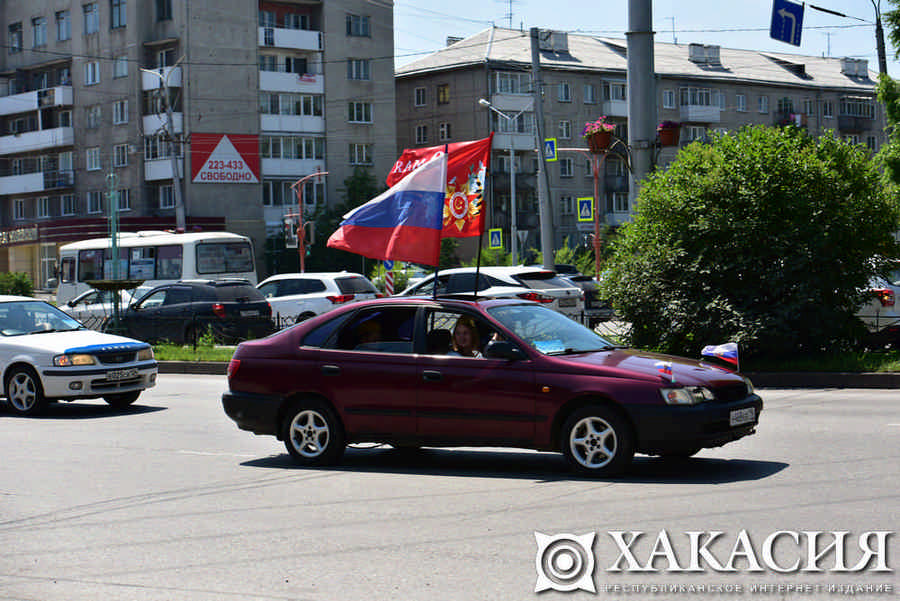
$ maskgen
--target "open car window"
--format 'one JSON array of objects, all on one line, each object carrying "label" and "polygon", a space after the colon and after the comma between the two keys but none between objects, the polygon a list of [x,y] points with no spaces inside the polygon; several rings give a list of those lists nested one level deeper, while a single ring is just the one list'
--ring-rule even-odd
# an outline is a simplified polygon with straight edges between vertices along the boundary
[{"label": "open car window", "polygon": [[380,353],[413,353],[415,315],[417,311],[415,307],[373,307],[358,312],[342,326],[340,330],[325,347],[340,350],[349,350]]}]

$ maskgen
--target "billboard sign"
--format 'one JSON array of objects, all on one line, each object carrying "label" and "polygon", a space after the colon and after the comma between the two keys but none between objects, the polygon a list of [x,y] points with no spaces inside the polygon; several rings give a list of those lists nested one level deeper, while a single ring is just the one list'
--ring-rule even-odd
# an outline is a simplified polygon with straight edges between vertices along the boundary
[{"label": "billboard sign", "polygon": [[260,179],[259,140],[257,135],[222,134],[209,134],[193,133],[191,137],[191,166],[193,183],[259,183]]}]

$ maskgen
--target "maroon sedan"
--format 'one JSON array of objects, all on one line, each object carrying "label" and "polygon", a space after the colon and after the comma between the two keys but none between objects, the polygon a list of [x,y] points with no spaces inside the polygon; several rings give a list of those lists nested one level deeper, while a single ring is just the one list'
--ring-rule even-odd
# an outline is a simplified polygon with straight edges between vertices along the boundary
[{"label": "maroon sedan", "polygon": [[266,338],[239,344],[228,369],[229,390],[222,395],[225,412],[242,429],[282,439],[290,455],[301,465],[321,465],[338,463],[348,443],[376,442],[402,446],[509,446],[562,452],[575,470],[605,477],[626,469],[635,453],[688,457],[703,448],[719,446],[754,433],[763,404],[747,378],[708,363],[618,347],[566,317],[539,304],[516,300],[472,300],[393,298],[369,301],[337,309]]}]

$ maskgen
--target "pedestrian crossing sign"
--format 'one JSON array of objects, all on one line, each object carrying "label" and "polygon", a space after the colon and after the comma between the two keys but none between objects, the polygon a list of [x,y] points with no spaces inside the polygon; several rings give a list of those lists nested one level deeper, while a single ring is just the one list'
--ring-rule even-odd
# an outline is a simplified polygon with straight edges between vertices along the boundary
[{"label": "pedestrian crossing sign", "polygon": [[578,220],[580,222],[590,222],[594,220],[593,205],[593,197],[577,198]]},{"label": "pedestrian crossing sign", "polygon": [[493,228],[489,230],[489,249],[494,250],[503,248],[502,239],[502,228]]},{"label": "pedestrian crossing sign", "polygon": [[557,138],[548,138],[544,140],[544,160],[547,162],[552,162],[557,161]]}]

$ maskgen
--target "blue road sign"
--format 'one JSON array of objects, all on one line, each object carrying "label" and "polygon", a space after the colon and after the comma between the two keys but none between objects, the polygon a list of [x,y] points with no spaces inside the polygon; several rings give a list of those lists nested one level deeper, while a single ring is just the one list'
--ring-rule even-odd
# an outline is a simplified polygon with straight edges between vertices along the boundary
[{"label": "blue road sign", "polygon": [[544,161],[549,162],[557,161],[557,138],[548,138],[544,140],[544,145],[543,149],[544,155]]},{"label": "blue road sign", "polygon": [[578,220],[580,222],[591,222],[594,220],[593,209],[593,197],[577,198]]},{"label": "blue road sign", "polygon": [[384,260],[383,263],[385,270],[389,271],[393,270],[394,266],[394,261],[392,260]]},{"label": "blue road sign", "polygon": [[770,37],[776,40],[797,46],[801,45],[801,39],[804,5],[791,2],[787,0],[774,0],[770,33]]},{"label": "blue road sign", "polygon": [[493,250],[494,249],[500,249],[503,247],[502,242],[502,228],[493,228],[489,230],[489,248]]}]

